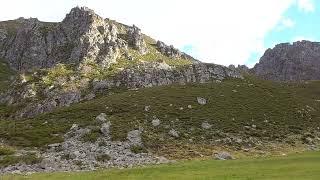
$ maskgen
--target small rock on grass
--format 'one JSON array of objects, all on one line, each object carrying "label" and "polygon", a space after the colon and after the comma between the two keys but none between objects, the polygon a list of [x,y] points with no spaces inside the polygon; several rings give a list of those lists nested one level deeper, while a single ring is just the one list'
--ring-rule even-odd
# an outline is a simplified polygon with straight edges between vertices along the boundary
[{"label": "small rock on grass", "polygon": [[197,97],[197,101],[200,105],[204,105],[207,104],[207,100],[206,99],[201,97]]}]

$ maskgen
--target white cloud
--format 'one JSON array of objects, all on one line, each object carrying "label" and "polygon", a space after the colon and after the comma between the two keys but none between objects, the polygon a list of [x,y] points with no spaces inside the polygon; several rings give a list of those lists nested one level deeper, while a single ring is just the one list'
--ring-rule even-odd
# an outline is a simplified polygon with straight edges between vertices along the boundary
[{"label": "white cloud", "polygon": [[297,3],[298,7],[301,11],[308,12],[314,12],[315,10],[315,5],[313,1],[314,0],[298,0]]},{"label": "white cloud", "polygon": [[[142,0],[109,0],[105,1],[97,0],[57,0],[53,1],[33,0],[24,1],[16,0],[2,2],[0,9],[0,19],[7,19],[22,16],[27,16],[39,17],[39,19],[49,21],[57,21],[62,19],[72,6],[79,5],[84,5],[93,9],[99,14],[126,24],[135,24],[141,28],[144,33],[180,48],[191,44],[194,50],[192,54],[197,56],[202,61],[227,65],[232,64],[244,64],[249,58],[252,53],[257,53],[262,54],[265,49],[264,44],[264,38],[267,33],[276,27],[283,18],[283,13],[297,0],[243,0],[239,1],[231,0],[165,0],[158,1]],[[293,23],[288,21],[283,23],[290,26]]]},{"label": "white cloud", "polygon": [[281,21],[278,29],[281,30],[283,30],[289,28],[293,28],[295,25],[295,23],[292,19],[288,18],[283,18]]}]

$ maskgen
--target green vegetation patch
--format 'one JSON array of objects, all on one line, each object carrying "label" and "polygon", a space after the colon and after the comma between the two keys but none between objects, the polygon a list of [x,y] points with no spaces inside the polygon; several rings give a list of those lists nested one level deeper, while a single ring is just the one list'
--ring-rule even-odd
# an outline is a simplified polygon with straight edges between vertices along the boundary
[{"label": "green vegetation patch", "polygon": [[41,158],[38,158],[35,154],[31,153],[30,153],[28,154],[27,154],[19,156],[15,156],[11,155],[12,156],[6,156],[0,159],[0,168],[7,167],[7,166],[16,164],[20,163],[24,163],[28,165],[36,164],[41,162]]},{"label": "green vegetation patch", "polygon": [[97,160],[101,162],[105,162],[110,160],[112,158],[107,154],[104,154],[97,156]]},{"label": "green vegetation patch", "polygon": [[7,146],[1,145],[0,146],[0,156],[7,155],[11,155],[15,153],[15,150],[12,148]]},{"label": "green vegetation patch", "polygon": [[143,153],[147,153],[148,152],[146,148],[144,146],[134,145],[136,146],[131,146],[130,148],[131,152],[135,153],[136,154]]},{"label": "green vegetation patch", "polygon": [[88,180],[95,179],[104,179],[117,180],[128,179],[132,180],[155,179],[163,180],[172,179],[184,179],[188,180],[197,179],[219,179],[256,180],[289,180],[293,179],[300,180],[313,180],[320,179],[320,156],[319,151],[315,153],[295,154],[287,156],[256,159],[244,159],[228,161],[202,160],[198,160],[182,162],[171,164],[143,167],[141,168],[125,169],[122,170],[116,169],[87,172],[57,173],[38,173],[30,176],[10,175],[2,177],[5,180],[13,179],[18,180],[29,179],[40,180],[44,179],[48,180],[65,179],[71,180],[84,179]]},{"label": "green vegetation patch", "polygon": [[89,142],[93,143],[97,141],[97,140],[101,135],[101,133],[99,129],[92,129],[94,130],[90,130],[92,131],[88,133],[83,136],[82,139],[84,142]]}]

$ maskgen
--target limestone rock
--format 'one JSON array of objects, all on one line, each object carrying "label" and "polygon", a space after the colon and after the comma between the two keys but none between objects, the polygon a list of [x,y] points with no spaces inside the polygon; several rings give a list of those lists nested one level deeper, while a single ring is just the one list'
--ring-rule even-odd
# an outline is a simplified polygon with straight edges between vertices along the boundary
[{"label": "limestone rock", "polygon": [[206,99],[201,97],[197,97],[197,102],[201,105],[206,105],[207,104],[207,100]]},{"label": "limestone rock", "polygon": [[143,38],[143,36],[140,29],[134,25],[133,26],[129,28],[128,33],[128,42],[129,46],[131,46],[135,49],[139,51],[141,54],[145,54],[147,53],[147,49],[146,44]]},{"label": "limestone rock", "polygon": [[154,118],[152,121],[152,125],[155,127],[159,126],[160,124],[160,120],[158,118]]},{"label": "limestone rock", "polygon": [[220,160],[230,160],[234,159],[230,153],[226,152],[220,152],[215,154],[215,159]]},{"label": "limestone rock", "polygon": [[179,132],[174,129],[171,129],[168,134],[171,136],[176,138],[180,137],[179,133],[177,133]]},{"label": "limestone rock", "polygon": [[213,126],[207,122],[203,122],[201,125],[202,129],[209,129]]},{"label": "limestone rock", "polygon": [[103,66],[107,66],[110,64],[115,62],[120,55],[120,48],[126,48],[126,43],[118,37],[118,31],[116,26],[106,21],[91,10],[85,7],[81,8],[77,7],[72,9],[62,22],[58,23],[43,23],[36,19],[23,19],[17,20],[17,32],[10,39],[4,40],[5,34],[5,30],[1,30],[0,34],[2,41],[5,41],[2,46],[0,44],[0,57],[1,57],[7,60],[12,68],[23,71],[30,69],[51,67],[59,63],[71,63],[78,64],[85,59],[91,59]]},{"label": "limestone rock", "polygon": [[316,80],[320,80],[320,60],[319,62],[320,54],[320,42],[299,41],[292,44],[286,43],[278,44],[272,49],[268,49],[260,59],[259,63],[255,65],[252,71],[258,76],[268,80],[283,81],[293,81]]},{"label": "limestone rock", "polygon": [[199,61],[190,56],[185,53],[182,52],[176,48],[171,45],[169,46],[165,44],[165,43],[161,41],[157,41],[157,42],[156,46],[160,53],[161,53],[166,56],[173,58],[184,59],[190,59],[195,63],[196,63],[198,62]]},{"label": "limestone rock", "polygon": [[111,124],[108,120],[108,122],[102,124],[100,130],[105,137],[109,137],[110,135],[110,130]]},{"label": "limestone rock", "polygon": [[137,130],[135,130],[128,132],[127,137],[127,138],[132,145],[142,145],[141,135],[141,131]]},{"label": "limestone rock", "polygon": [[99,114],[96,118],[97,121],[101,123],[104,123],[107,119],[107,115],[104,113],[100,113],[102,114]]},{"label": "limestone rock", "polygon": [[145,106],[144,110],[147,112],[150,110],[151,106]]}]

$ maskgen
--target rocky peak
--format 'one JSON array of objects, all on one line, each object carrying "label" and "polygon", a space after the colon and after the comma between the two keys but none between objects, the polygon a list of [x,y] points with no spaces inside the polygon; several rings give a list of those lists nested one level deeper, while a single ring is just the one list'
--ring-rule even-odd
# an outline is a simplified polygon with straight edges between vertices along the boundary
[{"label": "rocky peak", "polygon": [[67,15],[65,19],[71,18],[76,19],[83,17],[96,16],[98,16],[95,12],[87,7],[81,7],[77,6],[77,7],[72,8],[70,12]]},{"label": "rocky peak", "polygon": [[132,47],[137,50],[142,54],[146,54],[147,53],[147,49],[146,44],[143,38],[143,36],[140,29],[134,25],[131,27],[129,27],[128,32],[128,44]]},{"label": "rocky peak", "polygon": [[268,49],[261,58],[259,63],[253,68],[253,72],[257,75],[263,78],[272,80],[281,81],[292,81],[315,80],[320,79],[320,43],[316,42],[304,41],[299,41],[291,44],[289,43],[284,43],[276,45],[273,49]]},{"label": "rocky peak", "polygon": [[105,22],[103,18],[96,14],[95,13],[94,11],[86,7],[75,7],[68,13],[62,22],[62,27],[67,33],[71,31],[79,31],[79,33],[83,33],[87,31],[94,26],[104,26],[105,24]]},{"label": "rocky peak", "polygon": [[[155,61],[163,58],[156,58],[160,55],[169,57],[169,59],[183,59],[196,62],[196,60],[172,46],[168,46],[159,41],[157,49],[160,53],[153,51],[148,52],[150,49],[145,40],[146,36],[142,33],[140,29],[134,25],[130,27],[111,20],[102,18],[89,8],[83,7],[74,7],[66,16],[62,22],[56,23],[52,23],[42,22],[33,18],[28,19],[20,18],[16,20],[5,22],[0,22],[0,57],[8,62],[11,68],[22,72],[27,71],[33,71],[40,68],[51,68],[58,64],[72,64],[77,66],[88,61],[95,63],[99,66],[108,68],[119,60],[132,60],[133,56],[142,61],[146,57],[142,57],[148,53],[153,53],[151,57],[155,57]],[[130,47],[133,51],[129,51],[128,47]]]},{"label": "rocky peak", "polygon": [[164,43],[165,42],[157,41],[157,44],[156,44],[159,51],[163,54],[167,56],[177,58],[181,58],[182,54],[179,50],[175,48],[171,45],[169,46]]},{"label": "rocky peak", "polygon": [[63,33],[65,34],[67,39],[73,47],[70,58],[73,61],[80,62],[85,59],[90,59],[95,61],[103,66],[107,66],[115,62],[120,55],[120,48],[126,48],[126,43],[118,38],[118,31],[116,26],[108,22],[98,15],[94,13],[94,11],[84,7],[81,8],[77,7],[72,9],[70,13],[66,17],[60,25],[60,29],[63,29]]},{"label": "rocky peak", "polygon": [[[33,69],[51,67],[59,63],[74,64],[80,64],[83,60],[90,59],[102,66],[108,66],[112,63],[116,62],[116,60],[120,55],[120,49],[126,49],[127,45],[122,39],[118,38],[118,31],[116,26],[110,23],[86,7],[75,7],[70,12],[61,23],[45,23],[41,22],[36,19],[25,19],[21,18],[15,21],[16,24],[23,24],[18,27],[16,33],[11,35],[14,37],[8,39],[6,29],[0,31],[0,55],[9,62],[12,68],[22,71]],[[4,47],[1,46],[4,43]]]}]

